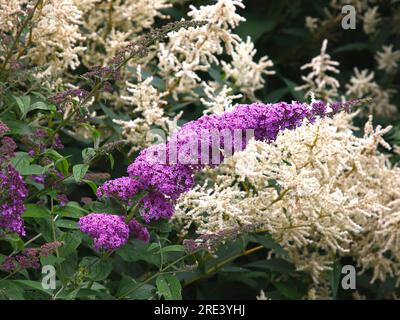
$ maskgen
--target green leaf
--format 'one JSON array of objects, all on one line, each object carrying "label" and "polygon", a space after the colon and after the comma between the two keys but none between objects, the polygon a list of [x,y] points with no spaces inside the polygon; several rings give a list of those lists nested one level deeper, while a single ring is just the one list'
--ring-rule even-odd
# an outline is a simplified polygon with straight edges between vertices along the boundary
[{"label": "green leaf", "polygon": [[266,259],[264,260],[260,260],[246,264],[245,267],[251,267],[261,269],[266,269],[275,272],[283,274],[290,274],[294,272],[295,268],[292,264],[285,260],[281,259],[272,259],[268,260]]},{"label": "green leaf", "polygon": [[291,299],[298,300],[302,298],[302,294],[295,285],[296,284],[291,283],[288,283],[274,282],[274,285],[278,290],[281,293],[287,298]]},{"label": "green leaf", "polygon": [[26,204],[25,207],[26,207],[26,211],[23,213],[22,217],[25,218],[43,218],[47,217],[51,215],[50,211],[46,208],[35,204]]},{"label": "green leaf", "polygon": [[3,238],[4,240],[9,242],[9,243],[12,247],[14,251],[19,251],[24,249],[24,242],[18,234],[14,233],[9,233],[11,234],[6,234]]},{"label": "green leaf", "polygon": [[13,96],[14,100],[15,100],[20,111],[21,115],[20,119],[23,119],[26,115],[29,110],[31,102],[31,100],[30,96]]},{"label": "green leaf", "polygon": [[38,102],[33,103],[30,107],[28,111],[28,112],[34,110],[39,109],[41,110],[56,111],[56,106],[52,104],[47,104],[41,101],[36,101]]},{"label": "green leaf", "polygon": [[92,190],[94,194],[96,194],[97,188],[97,184],[95,182],[85,179],[81,180],[86,183]]},{"label": "green leaf", "polygon": [[156,282],[156,284],[158,292],[167,300],[178,300],[182,299],[181,292],[181,286],[180,282],[177,278],[176,276],[169,274],[161,274],[157,277]]},{"label": "green leaf", "polygon": [[123,260],[129,262],[144,261],[154,265],[158,267],[160,266],[160,261],[159,254],[149,251],[149,244],[139,240],[133,239],[127,244],[118,250],[117,253]]},{"label": "green leaf", "polygon": [[343,52],[351,51],[355,51],[368,50],[370,46],[369,43],[365,42],[353,42],[337,47],[336,49],[332,50],[331,54],[334,55]]},{"label": "green leaf", "polygon": [[288,258],[288,254],[284,249],[284,248],[274,241],[270,235],[266,234],[267,235],[252,235],[248,240],[253,241],[260,244],[266,248],[267,249],[271,249],[275,251],[277,253],[286,258]]},{"label": "green leaf", "polygon": [[275,103],[281,101],[281,100],[286,94],[290,93],[290,92],[289,88],[285,87],[283,88],[282,88],[274,90],[267,95],[266,100],[269,103]]},{"label": "green leaf", "polygon": [[88,147],[90,148],[87,148],[83,149],[81,155],[82,153],[82,158],[84,162],[88,162],[96,156],[96,152],[94,148]]},{"label": "green leaf", "polygon": [[33,131],[32,127],[24,122],[25,121],[13,120],[4,120],[3,122],[8,126],[12,135],[20,135],[31,134]]},{"label": "green leaf", "polygon": [[80,182],[84,177],[86,173],[89,168],[89,165],[85,164],[79,164],[73,166],[73,175],[76,182]]},{"label": "green leaf", "polygon": [[75,202],[70,202],[63,207],[59,209],[56,213],[61,217],[76,218],[76,219],[79,218],[84,215],[84,214],[89,212],[90,211],[86,210],[79,205],[79,203]]},{"label": "green leaf", "polygon": [[330,284],[332,291],[332,295],[333,299],[336,299],[340,281],[341,277],[341,270],[342,268],[340,262],[335,262],[332,266],[332,270],[330,271],[329,278]]},{"label": "green leaf", "polygon": [[220,272],[232,273],[236,273],[251,272],[251,270],[242,267],[230,266],[225,266],[220,269]]},{"label": "green leaf", "polygon": [[39,109],[40,110],[45,110],[54,111],[56,110],[56,106],[52,104],[46,104],[45,102],[41,101],[37,101],[31,104],[31,97],[29,96],[13,96],[14,100],[15,100],[20,111],[21,115],[20,119],[24,119],[29,112],[35,110]]},{"label": "green leaf", "polygon": [[94,281],[100,281],[106,279],[112,271],[113,267],[111,260],[103,260],[97,257],[84,257],[80,265],[85,267],[88,273],[89,278]]},{"label": "green leaf", "polygon": [[64,176],[67,176],[69,171],[69,164],[67,159],[68,158],[61,155],[61,154],[56,151],[52,149],[47,149],[44,154],[48,156],[55,161],[55,165],[57,169],[61,171]]},{"label": "green leaf", "polygon": [[61,219],[56,221],[56,226],[60,228],[73,229],[79,229],[79,226],[78,226],[76,221],[72,220],[65,219]]},{"label": "green leaf", "polygon": [[138,282],[132,278],[128,276],[123,274],[122,278],[119,284],[118,288],[117,297],[122,296],[126,299],[142,300],[146,300],[151,298],[155,295],[156,287],[152,285]]},{"label": "green leaf", "polygon": [[111,153],[107,155],[109,156],[108,157],[110,161],[111,170],[112,169],[113,169],[115,164],[115,160],[113,155]]},{"label": "green leaf", "polygon": [[21,168],[29,166],[30,164],[33,160],[33,158],[29,156],[29,154],[25,152],[16,152],[14,157],[11,159],[11,163],[12,163],[15,169],[19,171],[20,169]]},{"label": "green leaf", "polygon": [[47,171],[47,167],[43,167],[39,165],[35,164],[31,164],[33,165],[24,166],[20,166],[18,169],[19,173],[22,175],[39,175],[43,174]]},{"label": "green leaf", "polygon": [[24,292],[22,288],[11,280],[6,280],[8,281],[1,281],[0,284],[0,300],[3,296],[3,298],[13,300],[24,300]]},{"label": "green leaf", "polygon": [[181,245],[171,245],[169,246],[163,247],[161,250],[162,253],[173,252],[184,252],[185,250],[185,248]]},{"label": "green leaf", "polygon": [[63,245],[59,250],[60,257],[67,257],[73,253],[74,253],[81,243],[82,241],[82,235],[80,232],[72,231],[74,232],[65,233],[61,240],[63,243]]},{"label": "green leaf", "polygon": [[80,288],[78,292],[75,294],[75,298],[81,298],[85,300],[90,296],[94,296],[99,298],[103,300],[113,300],[117,299],[113,296],[107,293],[103,292],[99,290],[90,289],[84,288]]},{"label": "green leaf", "polygon": [[51,290],[47,290],[43,288],[42,283],[40,282],[29,280],[13,280],[13,282],[19,284],[23,287],[30,289],[38,290],[38,291],[51,295]]}]

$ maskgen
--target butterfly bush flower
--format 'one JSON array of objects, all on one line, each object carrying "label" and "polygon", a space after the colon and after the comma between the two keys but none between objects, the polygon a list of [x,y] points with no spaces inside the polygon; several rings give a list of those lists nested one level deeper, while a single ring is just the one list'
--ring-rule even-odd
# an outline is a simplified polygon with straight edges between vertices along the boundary
[{"label": "butterfly bush flower", "polygon": [[39,248],[29,248],[25,249],[20,253],[15,256],[9,256],[5,257],[4,261],[0,266],[0,270],[4,271],[9,272],[16,270],[16,269],[21,270],[31,268],[36,269],[40,268],[40,257],[45,257],[50,255],[54,253],[57,249],[63,245],[63,243],[58,241],[46,243]]},{"label": "butterfly bush flower", "polygon": [[190,189],[194,183],[193,171],[185,165],[177,164],[170,165],[165,163],[159,163],[158,152],[163,153],[166,151],[165,145],[162,144],[156,145],[143,150],[133,163],[128,168],[128,173],[133,178],[137,178],[144,186],[148,188],[152,187],[171,198],[175,199],[182,193]]},{"label": "butterfly bush flower", "polygon": [[98,198],[102,198],[103,196],[112,197],[119,199],[123,201],[128,201],[134,197],[140,188],[140,183],[136,180],[129,177],[122,177],[116,179],[105,182],[102,186],[97,189],[97,194]]},{"label": "butterfly bush flower", "polygon": [[[153,188],[173,199],[177,198],[184,192],[188,191],[194,184],[193,173],[197,170],[203,168],[206,164],[210,164],[210,154],[204,155],[200,151],[209,151],[214,147],[218,150],[230,145],[224,139],[215,141],[204,135],[212,130],[219,132],[226,131],[233,137],[233,145],[237,144],[242,151],[246,146],[246,137],[234,137],[235,130],[254,130],[254,136],[256,140],[271,141],[275,140],[279,131],[286,129],[294,129],[302,124],[303,120],[307,118],[313,122],[316,116],[322,116],[326,115],[327,105],[323,102],[316,102],[310,105],[303,103],[294,102],[290,104],[283,102],[282,103],[270,104],[255,103],[250,105],[238,105],[233,111],[224,113],[220,115],[203,116],[197,120],[186,123],[181,129],[174,133],[167,143],[153,146],[142,151],[136,159],[128,168],[128,174],[132,177],[138,179],[146,188]],[[194,147],[201,146],[204,141],[208,145],[197,153],[197,159],[193,159],[189,153]],[[159,161],[164,157],[165,162]],[[220,159],[224,158],[221,153]]]},{"label": "butterfly bush flower", "polygon": [[137,221],[133,219],[128,223],[128,224],[130,232],[138,239],[141,240],[145,242],[149,242],[150,238],[150,234],[147,228],[142,225]]},{"label": "butterfly bush flower", "polygon": [[140,203],[142,204],[142,209],[141,207],[140,213],[144,220],[148,223],[152,220],[157,220],[161,218],[167,219],[171,218],[174,210],[174,206],[172,204],[163,194],[156,192],[152,192],[147,195],[141,199]]},{"label": "butterfly bush flower", "polygon": [[[98,197],[111,196],[127,202],[141,190],[148,192],[138,203],[140,214],[146,223],[163,218],[168,220],[172,217],[174,209],[173,202],[194,186],[194,173],[210,164],[210,152],[214,147],[218,152],[218,161],[210,166],[218,164],[224,159],[224,155],[220,150],[228,146],[228,150],[234,146],[238,146],[238,150],[232,151],[241,151],[246,147],[248,139],[242,136],[234,137],[235,130],[243,131],[248,130],[254,131],[254,138],[268,143],[275,140],[279,132],[288,129],[292,130],[300,126],[306,118],[310,122],[314,122],[318,118],[336,112],[342,107],[348,108],[357,102],[337,103],[329,105],[321,101],[316,101],[310,104],[296,102],[288,103],[283,102],[272,104],[255,103],[248,105],[238,105],[234,110],[217,115],[205,115],[197,120],[186,123],[180,130],[176,131],[166,143],[155,145],[143,150],[135,160],[128,168],[129,177],[124,177],[108,181],[97,190]],[[80,229],[94,238],[96,248],[118,248],[127,242],[129,235],[126,231],[127,226],[122,217],[94,213],[80,219]],[[224,131],[230,133],[233,138],[233,143],[224,137],[218,136],[217,140],[203,134],[213,130],[218,133]],[[194,145],[197,159],[190,152]],[[143,238],[143,234],[137,231],[135,234]],[[198,149],[203,141],[205,148]],[[137,222],[132,222],[135,227]]]},{"label": "butterfly bush flower", "polygon": [[93,213],[80,218],[79,223],[80,230],[94,239],[94,248],[98,250],[100,249],[111,250],[118,248],[127,243],[130,231],[128,226],[122,216],[114,215],[103,213]]},{"label": "butterfly bush flower", "polygon": [[[24,221],[21,216],[24,211],[25,211],[24,200],[28,194],[28,191],[25,183],[22,177],[14,167],[8,161],[14,156],[14,152],[17,146],[14,140],[10,137],[2,137],[0,149],[0,187],[1,191],[0,200],[0,228],[10,232],[15,232],[21,235],[25,235]],[[0,136],[5,134],[8,130],[7,126],[4,123],[0,122]]]}]

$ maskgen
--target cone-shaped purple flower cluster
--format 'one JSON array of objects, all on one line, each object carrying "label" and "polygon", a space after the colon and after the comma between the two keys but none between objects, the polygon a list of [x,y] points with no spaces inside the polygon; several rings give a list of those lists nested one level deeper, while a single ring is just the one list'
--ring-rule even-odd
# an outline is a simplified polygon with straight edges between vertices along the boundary
[{"label": "cone-shaped purple flower cluster", "polygon": [[131,234],[134,234],[138,239],[148,242],[150,237],[148,230],[135,220],[132,220],[127,224],[122,216],[103,213],[92,213],[79,219],[79,224],[80,230],[94,239],[94,248],[98,250],[100,249],[111,250],[116,249],[127,243]]},{"label": "cone-shaped purple flower cluster", "polygon": [[1,197],[0,220],[0,227],[10,232],[15,232],[21,235],[25,235],[24,222],[21,215],[25,210],[23,202],[28,193],[25,183],[21,175],[10,165],[7,168],[0,172],[0,188],[2,193]]},{"label": "cone-shaped purple flower cluster", "polygon": [[[128,168],[129,177],[120,178],[106,182],[98,191],[98,197],[111,196],[127,202],[140,190],[144,190],[149,193],[138,202],[141,207],[139,211],[143,219],[148,222],[162,218],[170,218],[173,213],[173,201],[194,186],[194,173],[207,165],[215,165],[221,162],[225,156],[227,150],[235,152],[245,148],[249,138],[270,142],[275,140],[279,132],[286,129],[294,129],[300,126],[306,118],[313,123],[317,117],[323,117],[328,115],[326,102],[319,101],[309,104],[296,102],[288,103],[283,102],[272,104],[255,103],[248,105],[239,105],[232,111],[217,115],[203,116],[197,120],[186,123],[166,143],[152,146],[142,151],[132,164]],[[81,218],[81,230],[93,236],[97,247],[114,248],[127,241],[126,230],[122,233],[117,230],[125,230],[124,222],[119,222],[116,229],[113,217],[110,221],[109,215],[98,215],[95,220]],[[148,231],[136,221],[132,220],[129,225],[133,233],[139,238],[148,240]],[[110,234],[105,238],[112,239],[113,232],[119,232],[119,241],[114,241],[110,244],[105,240],[100,241],[100,234]],[[343,107],[352,106],[351,102],[346,104],[334,103],[331,107],[331,114],[337,112]],[[90,223],[96,223],[94,229],[90,227]],[[251,138],[246,134],[251,131]],[[111,229],[105,226],[110,223]],[[107,230],[99,232],[99,228]]]},{"label": "cone-shaped purple flower cluster", "polygon": [[[218,115],[204,116],[196,120],[187,123],[171,137],[167,143],[152,146],[142,151],[132,164],[128,168],[128,173],[131,178],[137,179],[143,188],[154,189],[173,200],[177,199],[182,194],[194,186],[194,172],[202,168],[206,165],[214,165],[220,163],[223,159],[223,153],[219,150],[238,151],[244,149],[249,139],[246,132],[252,131],[252,135],[256,140],[271,141],[275,140],[279,132],[286,129],[294,129],[301,125],[305,119],[313,122],[317,116],[326,116],[327,104],[321,101],[310,104],[294,102],[290,104],[284,102],[273,104],[256,103],[249,105],[239,105],[232,111]],[[211,159],[217,150],[216,162]]]},{"label": "cone-shaped purple flower cluster", "polygon": [[88,235],[94,239],[94,249],[113,249],[118,248],[125,244],[128,240],[130,231],[128,226],[125,222],[123,216],[114,215],[103,213],[93,213],[83,217],[79,221],[80,230]]},{"label": "cone-shaped purple flower cluster", "polygon": [[10,130],[8,128],[4,123],[0,121],[0,136],[2,138],[0,144],[0,224],[0,228],[8,232],[15,232],[21,235],[25,235],[24,222],[21,215],[25,210],[23,202],[28,194],[28,191],[25,183],[22,177],[14,167],[10,163],[10,159],[14,156],[17,145],[11,137],[2,137],[5,134]]}]

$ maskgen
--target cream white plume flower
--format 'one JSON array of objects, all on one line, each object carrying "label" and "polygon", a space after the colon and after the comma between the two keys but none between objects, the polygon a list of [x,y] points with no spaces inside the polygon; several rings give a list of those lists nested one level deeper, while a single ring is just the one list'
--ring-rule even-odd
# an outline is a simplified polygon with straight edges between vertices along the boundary
[{"label": "cream white plume flower", "polygon": [[319,19],[314,17],[307,16],[305,19],[305,25],[307,29],[309,29],[310,32],[313,32],[318,29],[318,25]]},{"label": "cream white plume flower", "polygon": [[384,46],[382,47],[382,51],[378,51],[375,57],[378,63],[378,69],[383,70],[390,74],[396,71],[397,67],[398,61],[400,61],[400,50],[397,50],[393,51],[393,45],[388,45],[390,46]]},{"label": "cream white plume flower", "polygon": [[243,93],[250,97],[254,98],[254,92],[263,87],[265,81],[262,76],[265,75],[272,75],[276,72],[268,69],[274,65],[272,61],[266,56],[262,57],[257,63],[253,59],[256,54],[256,50],[253,43],[248,36],[246,42],[242,41],[239,42],[234,45],[234,49],[231,54],[232,60],[229,64],[223,61],[222,64],[227,79],[232,79],[234,83],[239,89]]},{"label": "cream white plume flower", "polygon": [[368,35],[374,34],[376,32],[378,24],[380,23],[381,19],[378,11],[379,7],[377,6],[372,7],[374,8],[368,8],[368,9],[364,14],[362,18],[363,24],[363,28],[364,32]]},{"label": "cream white plume flower", "polygon": [[191,6],[188,15],[192,20],[209,21],[207,25],[196,28],[183,29],[170,33],[168,41],[158,45],[157,53],[159,73],[161,77],[165,79],[167,84],[166,89],[177,100],[179,94],[186,94],[193,95],[193,89],[201,86],[202,80],[199,73],[208,71],[212,64],[221,65],[219,56],[224,53],[232,57],[231,63],[223,62],[223,67],[229,80],[232,80],[239,91],[250,95],[263,86],[262,74],[272,74],[266,69],[273,65],[267,57],[261,58],[259,62],[253,62],[255,51],[254,46],[248,38],[245,43],[233,30],[245,19],[238,14],[237,10],[244,7],[243,0],[219,0],[211,5],[197,7]]},{"label": "cream white plume flower", "polygon": [[200,100],[206,108],[204,111],[205,114],[211,113],[212,114],[222,114],[222,113],[230,110],[233,106],[233,100],[239,99],[243,96],[241,94],[233,95],[229,95],[233,90],[225,85],[220,90],[216,88],[205,82],[203,82],[202,85],[207,98],[200,98]]},{"label": "cream white plume flower", "polygon": [[[129,154],[140,149],[148,146],[152,144],[156,135],[151,130],[152,126],[157,126],[165,130],[166,132],[171,133],[176,129],[176,122],[180,115],[171,119],[164,114],[164,106],[168,104],[164,97],[168,94],[165,92],[159,92],[152,84],[154,78],[150,76],[143,80],[141,68],[139,65],[136,72],[137,78],[137,84],[127,82],[127,95],[121,95],[121,100],[125,103],[124,108],[131,116],[137,118],[127,121],[114,119],[113,122],[123,127],[122,135],[129,143],[132,146]],[[167,137],[159,137],[164,139]]]},{"label": "cream white plume flower", "polygon": [[346,93],[350,98],[363,98],[367,96],[372,96],[373,100],[368,106],[368,109],[363,112],[367,114],[373,113],[380,115],[390,115],[396,112],[397,109],[396,106],[390,103],[390,99],[392,94],[396,92],[392,89],[386,89],[381,88],[375,80],[375,73],[366,69],[360,71],[357,67],[354,70],[354,75],[350,79],[349,83],[345,86],[347,90]]},{"label": "cream white plume flower", "polygon": [[306,96],[310,96],[312,92],[318,98],[330,101],[334,100],[338,94],[339,82],[332,76],[329,73],[339,74],[339,70],[335,67],[339,66],[339,62],[331,60],[330,55],[326,53],[328,41],[325,39],[322,44],[320,54],[312,59],[311,62],[306,64],[301,67],[301,70],[312,69],[307,76],[301,76],[305,84],[296,87],[296,90],[306,90]]},{"label": "cream white plume flower", "polygon": [[246,225],[253,225],[253,232],[268,232],[287,252],[298,269],[309,273],[322,293],[328,280],[326,276],[337,256],[352,255],[363,270],[372,270],[374,274],[373,281],[378,279],[383,281],[390,276],[400,277],[400,252],[396,249],[400,236],[400,169],[389,164],[388,157],[378,151],[378,145],[390,147],[382,138],[391,128],[373,127],[371,118],[364,128],[364,137],[356,137],[351,128],[351,119],[354,115],[339,114],[332,119],[317,120],[315,124],[304,125],[293,131],[285,131],[279,134],[276,142],[269,144],[259,141],[251,140],[247,148],[228,159],[217,169],[204,171],[209,180],[180,197],[177,203],[173,222],[181,234],[185,235],[189,229],[194,227],[198,235],[221,234],[221,230],[239,229]]}]

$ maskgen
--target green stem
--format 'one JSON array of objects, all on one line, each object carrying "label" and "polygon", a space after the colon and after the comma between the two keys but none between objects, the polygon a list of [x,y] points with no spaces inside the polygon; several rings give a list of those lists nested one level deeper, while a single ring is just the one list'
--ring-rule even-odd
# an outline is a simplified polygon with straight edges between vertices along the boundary
[{"label": "green stem", "polygon": [[224,260],[216,265],[208,269],[204,274],[190,280],[184,283],[184,286],[187,286],[195,282],[211,275],[216,272],[223,266],[237,259],[238,258],[249,255],[260,250],[264,248],[265,247],[261,245],[247,250]]},{"label": "green stem", "polygon": [[181,257],[167,265],[166,267],[161,269],[157,272],[140,283],[137,286],[121,295],[116,299],[119,300],[141,288],[144,284],[146,284],[154,279],[161,274],[169,273],[165,271],[175,266],[178,262],[185,260],[184,259],[192,255],[201,250],[197,250]]}]

